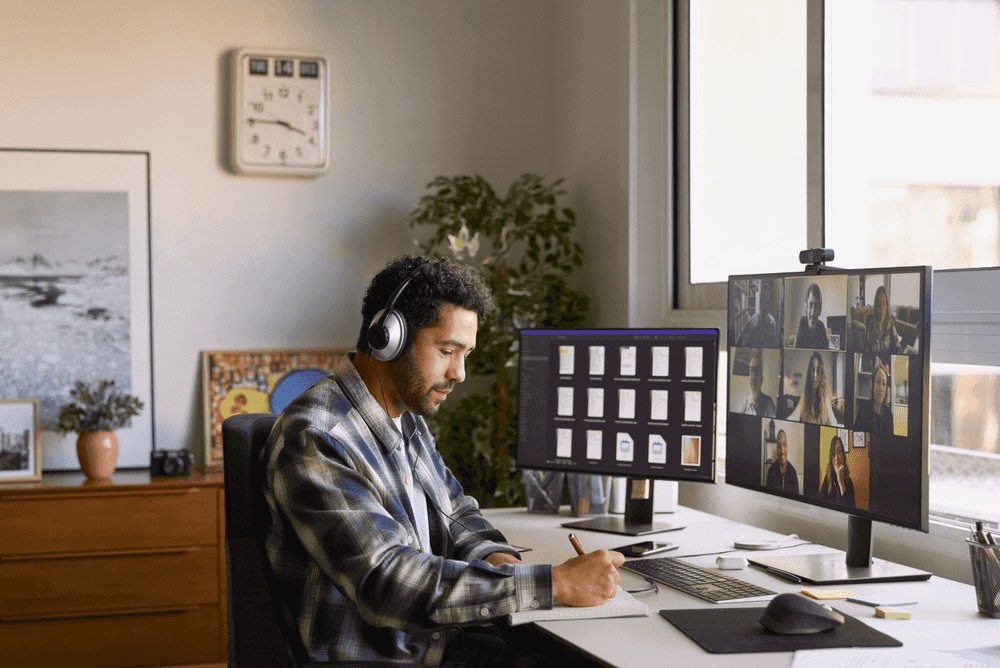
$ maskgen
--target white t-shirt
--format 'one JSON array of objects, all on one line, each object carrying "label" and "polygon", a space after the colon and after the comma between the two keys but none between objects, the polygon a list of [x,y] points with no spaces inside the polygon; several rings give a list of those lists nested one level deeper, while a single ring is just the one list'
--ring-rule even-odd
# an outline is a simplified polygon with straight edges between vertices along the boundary
[{"label": "white t-shirt", "polygon": [[[425,493],[421,485],[414,480],[413,469],[417,454],[409,448],[404,435],[404,451],[410,466],[404,483],[414,514],[415,526],[420,542],[420,549],[426,552],[430,552],[427,506]],[[391,419],[402,435],[401,416]]]}]

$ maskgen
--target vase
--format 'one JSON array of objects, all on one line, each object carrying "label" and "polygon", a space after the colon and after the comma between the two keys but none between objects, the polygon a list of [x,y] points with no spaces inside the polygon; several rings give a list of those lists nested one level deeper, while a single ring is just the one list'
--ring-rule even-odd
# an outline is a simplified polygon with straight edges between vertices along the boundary
[{"label": "vase", "polygon": [[82,472],[89,478],[99,480],[109,478],[115,471],[119,448],[119,442],[115,433],[111,431],[82,432],[77,439],[77,452]]}]

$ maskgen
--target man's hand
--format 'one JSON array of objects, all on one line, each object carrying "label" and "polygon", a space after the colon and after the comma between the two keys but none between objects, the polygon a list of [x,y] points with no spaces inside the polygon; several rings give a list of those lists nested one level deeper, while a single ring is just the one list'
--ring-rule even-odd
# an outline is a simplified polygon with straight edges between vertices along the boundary
[{"label": "man's hand", "polygon": [[516,564],[522,563],[517,557],[509,553],[503,552],[496,552],[489,555],[484,559],[486,562],[495,567],[505,563]]},{"label": "man's hand", "polygon": [[584,607],[601,605],[616,595],[620,577],[617,568],[624,563],[625,558],[621,553],[613,551],[598,550],[571,559],[552,568],[553,588],[553,596],[556,601],[569,606]]}]

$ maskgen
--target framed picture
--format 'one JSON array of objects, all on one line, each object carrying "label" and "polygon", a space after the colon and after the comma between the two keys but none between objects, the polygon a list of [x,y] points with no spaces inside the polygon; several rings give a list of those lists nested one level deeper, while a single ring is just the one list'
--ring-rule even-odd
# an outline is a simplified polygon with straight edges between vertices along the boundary
[{"label": "framed picture", "polygon": [[0,149],[0,398],[38,397],[39,401],[42,470],[79,470],[75,446],[76,434],[58,432],[59,408],[70,401],[69,391],[77,380],[112,379],[125,391],[138,397],[146,407],[127,429],[116,430],[120,443],[119,468],[147,467],[154,438],[151,365],[149,213],[149,156],[148,152]]},{"label": "framed picture", "polygon": [[0,399],[0,483],[31,481],[41,480],[40,443],[39,439],[40,409],[40,401],[36,398],[30,399]]},{"label": "framed picture", "polygon": [[351,363],[347,356],[351,349],[324,349],[320,350],[249,350],[203,351],[201,363],[204,404],[204,463],[206,468],[216,468],[222,465],[223,458],[221,425],[231,415],[247,413],[280,413],[289,402],[328,374]]}]

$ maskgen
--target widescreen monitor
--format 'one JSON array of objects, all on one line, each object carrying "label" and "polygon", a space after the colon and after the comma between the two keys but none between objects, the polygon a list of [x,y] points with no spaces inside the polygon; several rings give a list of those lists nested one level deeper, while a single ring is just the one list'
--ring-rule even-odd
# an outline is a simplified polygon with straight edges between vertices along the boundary
[{"label": "widescreen monitor", "polygon": [[521,468],[628,477],[625,515],[607,515],[572,523],[572,527],[633,535],[663,531],[682,527],[653,522],[652,479],[714,482],[715,466],[715,440],[719,331],[715,329],[617,329],[553,330],[527,329],[520,333],[518,428],[516,466]]},{"label": "widescreen monitor", "polygon": [[872,558],[871,524],[872,520],[928,532],[928,489],[931,268],[921,266],[847,271],[823,267],[812,273],[731,276],[728,283],[728,388],[726,483],[849,514],[847,556],[813,555],[807,558],[775,557],[750,561],[813,583],[883,580],[925,579],[929,574]]}]

